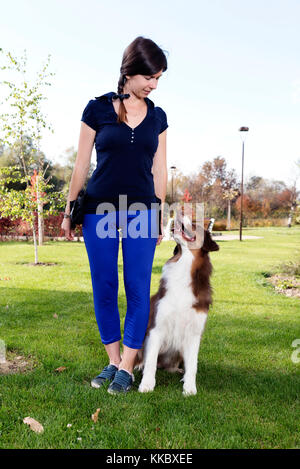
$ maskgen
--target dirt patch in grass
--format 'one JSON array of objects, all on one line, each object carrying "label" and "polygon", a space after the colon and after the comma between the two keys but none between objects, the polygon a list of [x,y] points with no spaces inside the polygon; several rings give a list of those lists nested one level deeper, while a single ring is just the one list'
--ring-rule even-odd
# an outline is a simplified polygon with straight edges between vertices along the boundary
[{"label": "dirt patch in grass", "polygon": [[36,362],[32,356],[24,356],[17,352],[11,351],[7,351],[5,359],[3,356],[0,362],[0,375],[4,375],[20,373],[24,373],[34,370],[32,369],[36,366]]},{"label": "dirt patch in grass", "polygon": [[57,263],[53,262],[54,263],[48,262],[44,262],[46,263],[40,262],[36,263],[29,263],[26,265],[37,266],[46,266],[57,265]]},{"label": "dirt patch in grass", "polygon": [[54,262],[36,262],[38,263],[30,262],[21,261],[19,262],[15,262],[15,264],[30,266],[47,266],[60,265],[60,263]]},{"label": "dirt patch in grass", "polygon": [[269,277],[268,280],[275,288],[275,290],[279,293],[289,297],[295,297],[300,298],[300,277],[291,275],[278,273]]}]

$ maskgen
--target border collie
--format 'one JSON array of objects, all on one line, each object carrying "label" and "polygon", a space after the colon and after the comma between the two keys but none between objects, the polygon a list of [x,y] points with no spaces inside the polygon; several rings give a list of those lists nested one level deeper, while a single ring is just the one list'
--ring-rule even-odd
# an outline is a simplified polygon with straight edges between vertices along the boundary
[{"label": "border collie", "polygon": [[[159,289],[150,299],[150,311],[148,324],[143,345],[135,358],[134,369],[143,369],[143,376],[138,389],[141,393],[151,391],[155,388],[155,376],[157,367],[173,372],[183,373],[183,396],[197,394],[196,379],[198,355],[201,337],[205,327],[209,308],[212,303],[212,289],[210,283],[212,267],[209,257],[209,252],[219,250],[219,246],[211,237],[210,232],[198,224],[190,222],[189,218],[177,216],[172,228],[172,236],[177,243],[172,256],[163,266]],[[187,228],[187,225],[202,237],[201,247],[192,249],[196,236],[192,236]],[[179,367],[184,364],[184,370]]]}]

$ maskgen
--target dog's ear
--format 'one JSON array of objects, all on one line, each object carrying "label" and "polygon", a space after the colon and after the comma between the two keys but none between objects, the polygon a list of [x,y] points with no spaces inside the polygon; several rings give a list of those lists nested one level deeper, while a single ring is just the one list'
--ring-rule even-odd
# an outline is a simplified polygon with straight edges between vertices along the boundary
[{"label": "dog's ear", "polygon": [[173,254],[174,255],[175,255],[179,252],[179,248],[177,243],[174,249]]},{"label": "dog's ear", "polygon": [[204,251],[208,252],[213,251],[217,251],[219,250],[219,246],[211,237],[211,235],[209,231],[208,230],[204,230],[204,241],[201,249]]}]

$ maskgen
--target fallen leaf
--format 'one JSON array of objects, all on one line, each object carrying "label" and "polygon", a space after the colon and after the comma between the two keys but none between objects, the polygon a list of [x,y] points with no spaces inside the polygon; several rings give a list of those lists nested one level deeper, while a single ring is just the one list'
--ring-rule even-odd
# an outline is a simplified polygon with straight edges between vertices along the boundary
[{"label": "fallen leaf", "polygon": [[28,425],[31,429],[32,430],[37,433],[42,433],[44,430],[43,426],[37,421],[29,416],[25,418],[24,417],[23,422]]},{"label": "fallen leaf", "polygon": [[54,370],[57,372],[62,372],[66,370],[68,368],[64,366],[60,366],[62,367],[58,367],[58,368]]},{"label": "fallen leaf", "polygon": [[53,318],[57,319],[58,317],[59,316],[55,313],[53,316]]},{"label": "fallen leaf", "polygon": [[91,417],[94,422],[96,423],[98,421],[98,417],[100,410],[100,408],[97,408],[96,412],[94,414],[93,413]]}]

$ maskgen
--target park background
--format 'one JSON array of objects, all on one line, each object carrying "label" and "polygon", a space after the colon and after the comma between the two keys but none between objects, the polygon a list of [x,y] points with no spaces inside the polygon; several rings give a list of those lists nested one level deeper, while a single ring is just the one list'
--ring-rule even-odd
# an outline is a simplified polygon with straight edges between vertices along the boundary
[{"label": "park background", "polygon": [[[122,53],[128,43],[138,35],[153,38],[167,53],[168,69],[160,80],[157,89],[148,97],[168,112],[168,157],[169,181],[167,201],[180,200],[187,188],[194,201],[204,201],[207,215],[216,219],[215,229],[229,228],[226,220],[230,202],[233,219],[230,227],[237,228],[240,208],[241,153],[242,149],[238,129],[242,126],[249,126],[249,132],[245,144],[244,185],[245,196],[243,200],[244,223],[249,226],[272,225],[287,225],[289,214],[293,215],[295,223],[300,221],[296,203],[299,189],[299,138],[300,74],[298,56],[299,31],[297,26],[300,12],[300,4],[292,0],[283,4],[280,0],[243,4],[235,0],[190,1],[185,4],[178,2],[152,2],[150,7],[145,2],[131,1],[125,7],[122,2],[89,1],[83,5],[80,1],[42,2],[32,0],[7,2],[3,5],[1,19],[1,48],[19,57],[26,48],[28,58],[26,69],[28,81],[32,83],[50,53],[49,71],[55,74],[47,80],[52,85],[41,89],[46,98],[41,104],[47,125],[52,125],[53,132],[42,128],[39,148],[45,160],[50,163],[46,176],[51,175],[52,190],[67,191],[76,155],[82,111],[89,100],[106,92],[116,90]],[[3,220],[0,227],[1,234],[30,235],[23,223],[15,223],[13,227]],[[46,221],[46,235],[58,236],[63,234],[59,229],[61,218]],[[10,148],[2,146],[0,150],[0,167],[17,158]],[[10,70],[2,70],[2,80],[15,78],[15,83],[21,82],[21,74]],[[93,151],[91,171],[95,168],[95,151]],[[10,107],[5,101],[2,107],[3,112]],[[8,88],[2,87],[2,98]]]},{"label": "park background", "polygon": [[[295,0],[242,3],[236,0],[140,2],[58,1],[15,0],[1,5],[0,30],[1,101],[0,120],[0,211],[1,260],[0,339],[5,346],[7,360],[1,368],[0,413],[0,447],[29,448],[294,448],[300,445],[296,415],[299,410],[299,300],[300,292],[299,241],[300,229],[299,198],[299,111],[300,97],[299,34],[300,4]],[[149,97],[167,112],[167,154],[169,177],[166,202],[183,201],[184,196],[194,202],[204,202],[206,218],[214,218],[213,234],[220,244],[220,252],[212,253],[214,302],[200,350],[197,382],[198,394],[189,400],[182,399],[179,378],[158,371],[157,387],[152,395],[144,396],[135,392],[118,402],[90,390],[89,381],[106,363],[94,317],[89,266],[83,243],[59,241],[62,214],[76,155],[82,111],[89,100],[109,91],[116,91],[122,54],[126,46],[138,35],[151,38],[167,53],[168,68]],[[165,241],[156,249],[151,294],[157,291],[162,267],[174,250],[174,241]],[[225,235],[237,235],[240,220],[242,145],[239,129],[242,125],[250,128],[245,142],[243,242]],[[119,304],[122,328],[126,311],[126,298],[122,280],[122,255],[119,260],[120,289]],[[22,421],[28,415],[44,424],[44,434],[33,433]],[[45,71],[44,84],[34,90],[34,84],[41,70]],[[98,407],[100,411],[98,423],[92,422],[91,417]],[[89,176],[95,167],[94,151]]]}]

